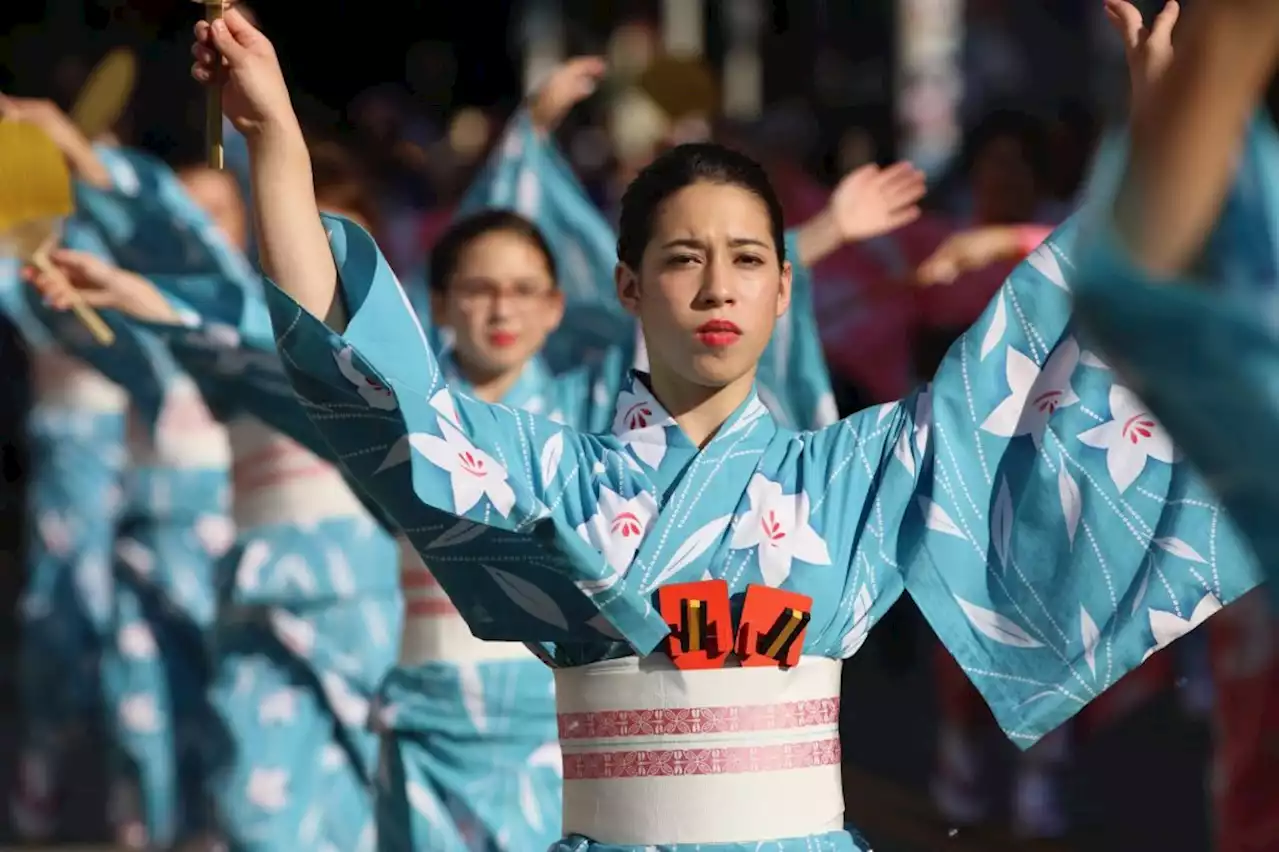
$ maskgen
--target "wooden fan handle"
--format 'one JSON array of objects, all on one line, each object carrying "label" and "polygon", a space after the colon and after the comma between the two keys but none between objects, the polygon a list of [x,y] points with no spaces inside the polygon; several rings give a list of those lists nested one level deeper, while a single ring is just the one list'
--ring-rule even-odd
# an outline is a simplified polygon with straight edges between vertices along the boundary
[{"label": "wooden fan handle", "polygon": [[63,273],[49,260],[47,248],[34,254],[31,260],[32,264],[43,273],[53,278],[64,287],[70,298],[70,306],[73,312],[99,345],[109,346],[115,343],[115,333],[104,321],[94,308],[88,305],[81,294],[71,284]]},{"label": "wooden fan handle", "polygon": [[[223,124],[222,107],[222,92],[219,84],[207,86],[206,93],[206,129],[207,163],[210,168],[220,170],[224,168]],[[211,24],[223,17],[227,4],[224,0],[196,0],[203,3],[205,10],[205,20]]]}]

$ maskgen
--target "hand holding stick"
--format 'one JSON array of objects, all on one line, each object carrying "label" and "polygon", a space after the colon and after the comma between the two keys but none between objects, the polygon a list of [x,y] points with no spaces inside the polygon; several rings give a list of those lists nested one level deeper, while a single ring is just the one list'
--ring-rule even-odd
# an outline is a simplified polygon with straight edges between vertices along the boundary
[{"label": "hand holding stick", "polygon": [[[207,163],[210,168],[220,170],[224,168],[224,158],[222,124],[223,119],[222,104],[222,91],[220,85],[216,83],[206,88],[207,101],[206,108],[206,131]],[[205,20],[210,24],[222,18],[227,6],[226,0],[193,0],[205,6]]]},{"label": "hand holding stick", "polygon": [[99,345],[108,346],[115,342],[114,332],[94,309],[87,304],[80,292],[67,281],[64,274],[50,259],[50,255],[58,241],[58,232],[54,229],[40,244],[33,253],[30,259],[31,264],[42,273],[55,279],[60,279],[70,297],[70,308]]}]

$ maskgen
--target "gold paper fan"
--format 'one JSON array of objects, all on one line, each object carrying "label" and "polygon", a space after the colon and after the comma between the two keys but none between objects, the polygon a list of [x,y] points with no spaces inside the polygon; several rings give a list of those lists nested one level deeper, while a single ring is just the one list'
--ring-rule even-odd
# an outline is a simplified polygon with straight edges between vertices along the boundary
[{"label": "gold paper fan", "polygon": [[[0,124],[0,251],[21,261],[31,263],[47,274],[60,275],[60,271],[50,263],[49,254],[56,245],[62,221],[74,211],[71,176],[62,153],[51,139],[34,124],[4,119]],[[100,344],[108,345],[115,341],[113,332],[82,299],[73,296],[72,310]]]},{"label": "gold paper fan", "polygon": [[137,60],[133,51],[126,48],[117,48],[108,53],[97,65],[80,91],[70,113],[72,120],[89,139],[93,139],[113,129],[131,100],[137,81]]}]

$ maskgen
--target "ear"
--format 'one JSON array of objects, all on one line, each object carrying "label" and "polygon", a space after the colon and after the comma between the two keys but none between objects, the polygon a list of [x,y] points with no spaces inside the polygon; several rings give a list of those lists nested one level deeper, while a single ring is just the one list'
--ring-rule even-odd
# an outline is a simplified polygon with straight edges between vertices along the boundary
[{"label": "ear", "polygon": [[438,327],[443,327],[447,325],[446,316],[446,298],[444,293],[437,289],[430,290],[430,306],[432,323]]},{"label": "ear", "polygon": [[784,261],[781,272],[776,311],[776,315],[779,319],[787,312],[791,303],[793,287],[793,268],[790,261]]},{"label": "ear", "polygon": [[619,300],[627,312],[634,316],[639,316],[640,304],[640,283],[639,276],[626,265],[620,262],[616,265],[614,274],[616,291]]}]

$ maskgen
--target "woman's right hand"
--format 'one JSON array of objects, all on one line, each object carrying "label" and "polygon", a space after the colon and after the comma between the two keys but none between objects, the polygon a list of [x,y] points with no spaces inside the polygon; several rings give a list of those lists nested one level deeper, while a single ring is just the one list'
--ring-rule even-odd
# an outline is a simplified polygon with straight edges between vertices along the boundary
[{"label": "woman's right hand", "polygon": [[222,111],[240,133],[251,141],[276,128],[291,130],[297,123],[280,66],[271,42],[238,10],[232,7],[214,24],[202,20],[195,25],[195,42],[191,50],[195,60],[192,76],[202,84],[222,86]]},{"label": "woman's right hand", "polygon": [[41,294],[52,309],[62,311],[70,309],[77,296],[92,308],[117,310],[144,322],[176,324],[181,321],[178,313],[150,281],[134,273],[124,270],[93,254],[62,248],[52,253],[50,259],[51,271],[30,267],[24,268],[23,277]]},{"label": "woman's right hand", "polygon": [[1138,108],[1146,99],[1146,94],[1164,73],[1173,57],[1172,33],[1180,15],[1180,6],[1176,0],[1168,0],[1154,19],[1149,28],[1145,26],[1141,11],[1128,0],[1104,0],[1104,10],[1113,28],[1120,36],[1123,43],[1130,76],[1132,97],[1131,110]]}]

